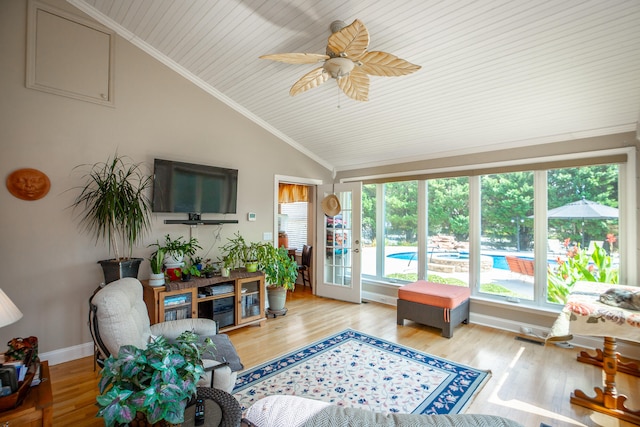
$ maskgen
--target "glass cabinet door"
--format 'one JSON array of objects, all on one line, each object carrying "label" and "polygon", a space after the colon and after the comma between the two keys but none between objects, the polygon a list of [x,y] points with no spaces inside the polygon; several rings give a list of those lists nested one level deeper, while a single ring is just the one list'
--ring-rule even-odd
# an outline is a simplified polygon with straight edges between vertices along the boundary
[{"label": "glass cabinet door", "polygon": [[264,276],[241,279],[237,281],[238,290],[240,297],[238,302],[237,323],[240,324],[260,318],[264,316]]},{"label": "glass cabinet door", "polygon": [[160,316],[162,321],[166,321],[190,318],[196,318],[194,300],[195,302],[195,294],[194,290],[190,289],[188,290],[179,290],[163,293],[159,301],[160,307]]}]

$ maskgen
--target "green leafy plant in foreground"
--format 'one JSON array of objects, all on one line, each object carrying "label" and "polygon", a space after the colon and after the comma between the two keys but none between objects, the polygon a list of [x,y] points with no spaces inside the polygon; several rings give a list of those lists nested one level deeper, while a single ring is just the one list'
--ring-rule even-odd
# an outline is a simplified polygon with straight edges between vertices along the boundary
[{"label": "green leafy plant in foreground", "polygon": [[[565,304],[568,296],[577,281],[584,281],[617,284],[619,280],[619,269],[613,265],[611,256],[606,253],[605,249],[595,244],[593,253],[589,254],[577,244],[576,246],[568,249],[566,259],[558,258],[558,264],[555,268],[551,266],[548,267],[548,275],[547,298],[549,302]],[[569,243],[565,241],[565,247]]]},{"label": "green leafy plant in foreground", "polygon": [[197,393],[197,382],[203,374],[202,356],[207,349],[214,347],[209,337],[201,343],[197,334],[186,330],[177,338],[175,343],[169,343],[165,337],[154,338],[144,350],[131,345],[121,346],[117,357],[111,356],[106,359],[99,384],[100,394],[97,398],[98,417],[103,417],[107,427],[114,426],[132,421],[138,412],[145,414],[148,422],[153,423],[164,420],[170,423],[182,423],[184,419],[184,411],[188,401]]}]

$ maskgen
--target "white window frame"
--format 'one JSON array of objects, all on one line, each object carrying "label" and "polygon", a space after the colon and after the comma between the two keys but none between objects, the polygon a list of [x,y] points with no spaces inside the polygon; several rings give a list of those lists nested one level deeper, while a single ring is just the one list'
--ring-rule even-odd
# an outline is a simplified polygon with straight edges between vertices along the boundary
[{"label": "white window frame", "polygon": [[[350,178],[341,181],[348,181],[384,178],[391,182],[404,175],[413,175],[457,171],[463,176],[465,170],[520,165],[524,171],[530,163],[554,162],[577,158],[586,159],[623,154],[627,156],[627,161],[619,164],[618,194],[619,202],[619,221],[620,233],[626,237],[620,241],[621,266],[620,275],[620,283],[636,284],[638,279],[636,264],[633,260],[638,258],[637,240],[636,189],[636,152],[635,147],[624,148],[577,153],[487,164],[468,165],[463,167],[407,172],[400,174],[390,174],[383,176],[373,176]],[[470,275],[469,279],[472,295],[477,299],[501,301],[501,297],[492,297],[486,294],[479,294],[478,288],[480,281],[480,251],[481,218],[480,175],[469,176],[470,254]],[[534,238],[536,242],[547,242],[547,170],[535,170],[534,175]],[[535,263],[535,293],[533,301],[524,301],[517,304],[523,306],[530,306],[558,311],[559,305],[546,302],[546,267],[544,263]],[[419,223],[418,225],[419,257],[423,246],[420,242],[426,229],[423,217],[427,208],[426,201],[419,201],[418,208]],[[546,245],[536,244],[534,254],[536,259],[546,259]],[[424,197],[425,181],[419,180],[419,198]],[[419,268],[418,277],[423,279],[424,271]],[[381,221],[381,212],[377,211],[378,221]],[[374,280],[381,280],[379,269],[378,276]],[[514,304],[504,300],[505,304]]]}]

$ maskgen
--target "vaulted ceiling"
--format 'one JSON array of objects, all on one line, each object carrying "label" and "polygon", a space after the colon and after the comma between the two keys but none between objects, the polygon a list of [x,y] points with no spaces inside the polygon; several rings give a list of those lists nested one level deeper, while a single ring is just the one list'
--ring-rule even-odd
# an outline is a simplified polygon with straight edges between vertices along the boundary
[{"label": "vaulted ceiling", "polygon": [[[640,113],[640,0],[576,0],[554,1],[530,0],[372,0],[368,1],[320,0],[68,0],[69,2],[191,80],[216,97],[330,169],[341,170],[595,136],[635,131]],[[319,65],[294,65],[258,59],[260,55],[290,52],[325,53],[330,24],[337,19],[350,23],[357,18],[365,24],[370,34],[369,49],[392,53],[423,68],[413,74],[397,77],[371,77],[368,102],[353,101],[342,93],[333,79],[293,98],[288,90],[300,77]]]}]

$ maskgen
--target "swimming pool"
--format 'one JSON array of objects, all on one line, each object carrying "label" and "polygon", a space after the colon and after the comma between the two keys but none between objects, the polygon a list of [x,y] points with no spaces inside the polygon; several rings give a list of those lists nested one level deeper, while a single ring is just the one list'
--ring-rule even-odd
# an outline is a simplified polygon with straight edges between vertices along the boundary
[{"label": "swimming pool", "polygon": [[[468,253],[448,253],[443,252],[439,253],[429,253],[428,258],[429,270],[448,273],[460,272],[469,272],[469,257]],[[387,255],[387,258],[405,260],[410,263],[415,260],[417,261],[417,252],[413,251],[412,252],[406,251]],[[481,271],[487,271],[492,270],[494,261],[490,256],[481,255]]]},{"label": "swimming pool", "polygon": [[409,261],[417,259],[417,252],[399,252],[401,253],[396,253],[387,255],[387,258],[399,259],[404,260],[409,260]]},{"label": "swimming pool", "polygon": [[[509,270],[509,268],[506,259],[506,255],[494,254],[483,254],[483,258],[485,256],[491,257],[493,261],[492,266],[493,269]],[[430,258],[442,259],[444,260],[453,259],[468,260],[469,256],[468,252],[461,252],[457,253],[443,253],[429,254]],[[388,258],[398,259],[411,261],[413,260],[417,260],[417,252],[400,252],[393,254],[387,255]],[[521,259],[533,260],[533,258],[529,257],[520,256]]]}]

